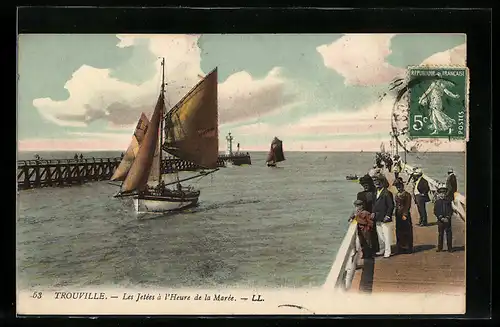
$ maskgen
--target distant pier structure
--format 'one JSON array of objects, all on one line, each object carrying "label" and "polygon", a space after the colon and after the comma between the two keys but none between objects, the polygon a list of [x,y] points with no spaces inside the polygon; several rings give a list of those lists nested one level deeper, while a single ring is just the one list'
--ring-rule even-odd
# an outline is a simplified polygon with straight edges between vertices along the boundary
[{"label": "distant pier structure", "polygon": [[234,138],[230,131],[226,137],[227,144],[226,151],[224,155],[220,155],[219,158],[223,158],[227,162],[229,162],[236,166],[245,165],[251,165],[251,160],[250,156],[248,152],[240,152],[240,143],[237,143],[237,150],[235,153],[233,150],[233,144]]},{"label": "distant pier structure", "polygon": [[[34,160],[19,160],[17,163],[17,185],[20,190],[26,189],[48,187],[58,187],[76,185],[80,185],[89,182],[96,181],[109,180],[120,163],[122,158],[121,157],[99,158],[85,158],[76,156],[74,159],[58,159],[44,160],[38,157]],[[175,158],[167,158],[162,161],[162,165],[161,169],[164,174],[173,172],[175,167],[177,171],[195,171],[203,168],[190,162]],[[223,154],[218,156],[217,167],[225,167],[227,162],[231,162],[235,165],[251,164],[250,155],[237,152],[230,155]]]},{"label": "distant pier structure", "polygon": [[227,145],[226,155],[229,156],[233,155],[232,146],[232,142],[234,138],[233,137],[231,134],[231,132],[230,131],[226,137]]}]

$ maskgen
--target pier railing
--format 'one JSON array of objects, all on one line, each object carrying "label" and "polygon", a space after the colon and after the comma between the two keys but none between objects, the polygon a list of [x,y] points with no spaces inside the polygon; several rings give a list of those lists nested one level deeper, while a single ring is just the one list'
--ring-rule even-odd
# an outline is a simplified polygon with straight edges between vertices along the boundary
[{"label": "pier railing", "polygon": [[354,220],[349,226],[347,231],[336,255],[335,259],[328,276],[325,285],[333,286],[338,289],[344,290],[348,290],[351,285],[357,265],[359,259],[360,253],[356,240],[357,234],[357,224]]}]

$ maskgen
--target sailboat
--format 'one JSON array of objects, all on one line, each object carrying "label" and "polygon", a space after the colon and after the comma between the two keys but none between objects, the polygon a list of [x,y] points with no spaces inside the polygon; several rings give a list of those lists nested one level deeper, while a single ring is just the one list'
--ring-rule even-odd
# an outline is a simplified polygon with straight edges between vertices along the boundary
[{"label": "sailboat", "polygon": [[270,151],[269,152],[266,161],[268,167],[276,167],[276,163],[286,160],[284,156],[283,149],[282,141],[276,137],[275,137],[271,143]]},{"label": "sailboat", "polygon": [[149,124],[149,120],[144,113],[142,113],[132,137],[132,140],[123,157],[118,167],[115,171],[113,175],[110,180],[113,181],[123,181],[127,175],[136,157],[141,143],[144,138],[147,129]]},{"label": "sailboat", "polygon": [[[189,186],[183,186],[182,182],[192,179],[202,177],[217,171],[218,142],[217,67],[199,82],[173,107],[166,114],[165,93],[165,60],[162,58],[162,82],[161,91],[143,139],[139,146],[137,153],[124,179],[120,190],[114,197],[133,196],[134,206],[137,213],[155,212],[160,213],[183,210],[197,205],[201,191]],[[170,182],[165,183],[162,171],[163,151],[182,160],[194,163],[204,169],[214,169],[180,180],[177,168],[169,174]]]}]

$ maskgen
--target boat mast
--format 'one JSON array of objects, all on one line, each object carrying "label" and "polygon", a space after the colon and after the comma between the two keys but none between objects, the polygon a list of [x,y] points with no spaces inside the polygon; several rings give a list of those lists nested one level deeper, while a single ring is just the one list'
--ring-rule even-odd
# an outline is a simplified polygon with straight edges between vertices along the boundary
[{"label": "boat mast", "polygon": [[[168,113],[165,113],[162,117],[161,123],[160,148],[160,160],[162,159],[161,154],[163,151],[163,143],[164,123],[165,119]],[[162,94],[164,94],[164,102],[165,100],[165,59],[166,58],[162,57]],[[173,183],[169,183],[166,185],[176,184],[174,183],[180,184],[179,176],[178,173],[177,166],[174,164],[173,166],[175,174],[175,182]],[[168,130],[168,132],[171,139],[174,140],[175,135],[173,132],[172,125],[171,127],[169,123]],[[172,108],[168,111],[170,112],[175,108]],[[159,180],[161,181],[161,171]],[[161,168],[162,161],[160,161],[160,166]],[[176,157],[171,157],[174,158]]]},{"label": "boat mast", "polygon": [[[161,117],[160,124],[160,128],[159,159],[159,184],[161,184],[162,180],[162,165],[163,163],[162,156],[163,148],[162,150],[163,138],[164,129],[163,131],[165,116],[164,118],[164,113],[163,110],[160,116]],[[165,108],[165,103],[164,99],[165,95],[165,78],[164,80],[165,74],[165,59],[163,56],[161,65],[162,67],[162,78],[161,87],[162,101],[164,102],[164,106]]]}]

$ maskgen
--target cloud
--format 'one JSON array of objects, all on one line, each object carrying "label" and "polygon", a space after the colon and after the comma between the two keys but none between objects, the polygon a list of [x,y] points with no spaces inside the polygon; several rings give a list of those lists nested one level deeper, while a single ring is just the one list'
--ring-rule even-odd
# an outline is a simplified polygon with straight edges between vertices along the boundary
[{"label": "cloud", "polygon": [[296,94],[286,92],[285,85],[285,81],[280,76],[281,69],[275,66],[264,79],[256,80],[247,72],[239,72],[232,75],[223,83],[219,86],[219,93],[220,105],[219,103],[220,123],[222,124],[239,121],[238,120],[255,118],[275,111],[292,104],[298,104],[299,100]]},{"label": "cloud", "polygon": [[386,62],[386,58],[391,52],[390,46],[391,40],[395,34],[348,34],[328,45],[322,45],[316,48],[321,55],[325,66],[336,71],[345,78],[345,85],[351,85],[368,86],[384,84],[391,81],[397,76],[404,74],[404,69],[392,66]]},{"label": "cloud", "polygon": [[454,65],[466,65],[466,43],[463,44],[448,50],[441,52],[436,53],[425,59],[420,65],[439,65],[443,66]]},{"label": "cloud", "polygon": [[354,136],[364,134],[370,135],[376,133],[384,133],[390,131],[390,117],[392,106],[392,100],[388,99],[384,99],[381,101],[373,104],[359,111],[353,112],[326,112],[311,116],[304,117],[295,123],[286,125],[278,126],[262,123],[247,125],[234,130],[235,135],[265,135],[270,138],[276,135],[283,137],[294,137],[308,135],[343,136]]},{"label": "cloud", "polygon": [[[161,80],[161,66],[156,61],[157,71],[151,79],[141,84],[131,84],[112,77],[112,72],[108,69],[99,69],[85,65],[81,66],[64,85],[70,95],[67,100],[57,101],[47,98],[34,99],[33,104],[45,118],[61,126],[85,127],[94,120],[107,120],[112,128],[129,127],[135,124],[141,112],[151,114],[158,96]],[[274,111],[296,101],[296,96],[285,92],[285,80],[281,77],[279,68],[273,68],[265,78],[259,80],[255,79],[248,73],[244,71],[233,74],[223,83],[219,85],[220,124],[251,118]],[[203,74],[200,65],[200,50],[197,44],[199,35],[118,35],[120,42],[116,45],[121,48],[134,46],[145,39],[149,42],[149,50],[156,56],[165,58],[167,100],[171,106],[181,99],[200,79]]]}]

